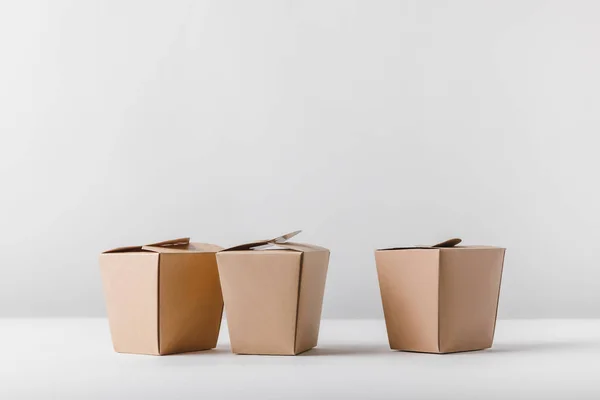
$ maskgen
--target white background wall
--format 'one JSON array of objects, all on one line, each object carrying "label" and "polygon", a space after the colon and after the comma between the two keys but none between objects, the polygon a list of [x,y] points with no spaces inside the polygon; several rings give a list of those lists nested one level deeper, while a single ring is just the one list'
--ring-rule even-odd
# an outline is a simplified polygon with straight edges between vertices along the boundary
[{"label": "white background wall", "polygon": [[7,1],[0,4],[0,316],[97,316],[105,315],[96,256],[104,249],[190,235],[197,240],[229,245],[303,228],[301,240],[330,247],[332,253],[324,310],[325,317],[378,317],[382,316],[372,249],[390,245],[430,243],[457,235],[470,243],[508,246],[500,310],[500,317],[600,317],[600,303],[598,150],[600,122],[600,3],[595,1],[222,1]]}]

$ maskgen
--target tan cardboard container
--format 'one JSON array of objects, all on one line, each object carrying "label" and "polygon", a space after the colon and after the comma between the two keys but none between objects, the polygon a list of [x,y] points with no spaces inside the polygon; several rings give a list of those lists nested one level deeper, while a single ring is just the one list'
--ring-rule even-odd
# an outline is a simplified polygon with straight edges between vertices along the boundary
[{"label": "tan cardboard container", "polygon": [[264,240],[232,247],[216,254],[224,299],[232,352],[239,354],[284,355],[296,355],[312,348],[317,345],[326,277],[329,259],[329,250],[318,246],[286,242],[301,231],[297,231],[271,240]]},{"label": "tan cardboard container", "polygon": [[112,339],[115,352],[161,355],[212,349],[216,346],[223,310],[223,302],[215,254],[223,248],[215,245],[189,242],[189,237],[142,246],[126,247],[106,251],[100,255],[100,266]]},{"label": "tan cardboard container", "polygon": [[490,348],[493,342],[505,249],[491,246],[456,246],[462,240],[452,239],[433,246],[424,246],[409,248],[392,248],[376,250],[375,254],[381,295],[389,342],[391,349],[417,352],[442,353],[469,351]]}]

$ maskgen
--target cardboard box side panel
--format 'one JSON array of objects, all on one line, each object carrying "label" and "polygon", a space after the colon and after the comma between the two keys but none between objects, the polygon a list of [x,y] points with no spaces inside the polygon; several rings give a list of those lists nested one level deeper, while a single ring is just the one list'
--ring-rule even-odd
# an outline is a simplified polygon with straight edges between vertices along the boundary
[{"label": "cardboard box side panel", "polygon": [[160,255],[159,274],[159,335],[160,345],[159,349],[161,354],[170,354],[212,349],[216,346],[222,314],[223,303],[216,260],[215,253],[164,253]]},{"label": "cardboard box side panel", "polygon": [[492,345],[495,335],[495,331],[497,320],[499,304],[500,294],[501,294],[502,280],[503,273],[504,267],[504,262],[506,253],[506,249],[503,249],[502,257],[502,261],[500,275],[500,280],[498,290],[498,294],[496,302],[496,309],[494,321],[494,326],[492,334]]},{"label": "cardboard box side panel", "polygon": [[116,352],[159,355],[158,331],[158,254],[150,253],[119,253],[100,255],[100,267],[113,345]]},{"label": "cardboard box side panel", "polygon": [[313,348],[317,345],[327,273],[329,260],[329,251],[323,251],[321,252],[308,252],[303,254],[300,284],[296,332],[295,353],[297,354]]},{"label": "cardboard box side panel", "polygon": [[379,283],[389,342],[391,349],[424,352],[438,352],[438,294],[439,272],[439,251],[435,249],[428,250],[422,249],[395,251],[379,251],[375,253]]},{"label": "cardboard box side panel", "polygon": [[492,347],[502,269],[504,249],[445,249],[441,251],[440,266],[440,342],[441,352],[452,352],[476,350]]},{"label": "cardboard box side panel", "polygon": [[225,310],[230,336],[232,352],[242,354],[295,354],[294,348],[300,267],[302,253],[290,251],[264,251],[242,252],[233,251],[216,254],[225,304]]}]

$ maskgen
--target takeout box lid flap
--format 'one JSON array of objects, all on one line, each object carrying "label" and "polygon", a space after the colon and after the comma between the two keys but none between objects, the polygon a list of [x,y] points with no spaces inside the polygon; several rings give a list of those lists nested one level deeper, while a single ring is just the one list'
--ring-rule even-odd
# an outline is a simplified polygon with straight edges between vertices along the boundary
[{"label": "takeout box lid flap", "polygon": [[458,246],[463,240],[459,238],[452,238],[436,244],[434,245],[418,245],[414,246],[394,247],[382,248],[375,250],[378,251],[407,250],[422,249],[426,250],[437,249],[503,249],[502,247],[492,246],[468,245],[470,246]]},{"label": "takeout box lid flap", "polygon": [[328,249],[314,245],[302,243],[288,242],[289,239],[301,233],[301,230],[297,230],[277,237],[272,239],[255,241],[238,245],[224,249],[222,252],[250,250],[270,250],[277,249],[290,250],[302,252],[311,251],[328,251]]},{"label": "takeout box lid flap", "polygon": [[181,238],[168,240],[141,246],[134,246],[120,247],[103,252],[103,254],[112,253],[119,253],[140,251],[144,250],[150,252],[161,253],[196,252],[217,252],[224,249],[220,246],[212,244],[191,242],[189,237]]}]

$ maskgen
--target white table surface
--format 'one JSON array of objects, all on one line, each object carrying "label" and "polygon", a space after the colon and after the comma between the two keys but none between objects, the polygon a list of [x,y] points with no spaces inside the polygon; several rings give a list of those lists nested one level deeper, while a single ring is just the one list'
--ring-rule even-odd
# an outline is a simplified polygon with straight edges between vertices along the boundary
[{"label": "white table surface", "polygon": [[514,320],[498,322],[495,345],[491,350],[444,355],[396,352],[388,349],[383,320],[326,320],[322,322],[319,347],[299,356],[242,356],[229,353],[227,331],[223,328],[217,350],[170,356],[150,356],[113,353],[106,319],[0,319],[0,399],[300,399],[582,399],[600,399],[600,320]]}]

